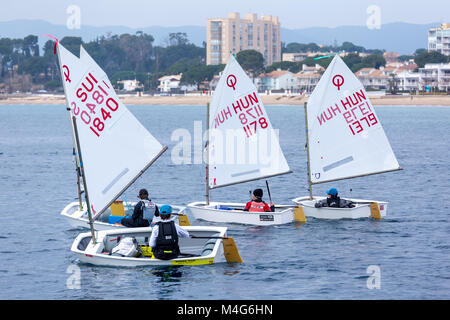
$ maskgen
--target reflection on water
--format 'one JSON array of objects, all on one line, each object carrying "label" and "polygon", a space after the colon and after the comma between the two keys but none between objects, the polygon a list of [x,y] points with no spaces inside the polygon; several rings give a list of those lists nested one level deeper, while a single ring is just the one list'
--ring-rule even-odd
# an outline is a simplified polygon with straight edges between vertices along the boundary
[{"label": "reflection on water", "polygon": [[144,271],[144,274],[148,272],[150,276],[154,276],[158,277],[160,282],[180,282],[183,274],[181,269],[180,266],[167,266],[163,267],[157,267],[150,271]]}]

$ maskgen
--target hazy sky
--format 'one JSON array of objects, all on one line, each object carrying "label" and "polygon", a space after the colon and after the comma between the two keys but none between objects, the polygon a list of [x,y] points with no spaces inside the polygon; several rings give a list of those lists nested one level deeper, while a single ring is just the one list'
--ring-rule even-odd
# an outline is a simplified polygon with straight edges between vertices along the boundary
[{"label": "hazy sky", "polygon": [[77,5],[81,11],[81,25],[102,26],[120,25],[132,27],[198,25],[205,25],[207,17],[225,17],[228,12],[253,13],[278,16],[283,27],[292,29],[319,26],[333,27],[345,25],[365,25],[368,18],[367,8],[372,5],[380,7],[381,23],[404,22],[421,24],[446,21],[450,22],[450,0],[305,0],[211,0],[207,1],[201,0],[82,0],[0,0],[0,21],[4,21],[20,19],[41,19],[57,24],[65,25],[68,17],[67,8],[71,5]]}]

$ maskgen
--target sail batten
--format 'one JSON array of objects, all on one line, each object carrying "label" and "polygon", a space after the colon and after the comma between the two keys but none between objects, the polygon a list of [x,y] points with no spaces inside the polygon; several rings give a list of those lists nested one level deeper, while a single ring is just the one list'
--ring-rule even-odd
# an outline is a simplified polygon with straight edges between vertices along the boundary
[{"label": "sail batten", "polygon": [[237,183],[233,182],[235,183],[226,184],[210,188],[211,190],[229,186],[242,183],[245,183],[258,180],[271,178],[272,177],[288,174],[292,173],[293,171],[290,170],[285,172],[279,173],[272,175],[263,176],[246,180],[243,180]]},{"label": "sail batten", "polygon": [[312,184],[322,183],[398,170],[400,167],[373,106],[361,83],[337,54],[325,72],[308,100],[307,109],[308,140],[310,172],[310,180]]},{"label": "sail batten", "polygon": [[234,57],[230,55],[228,62],[221,76],[210,104],[209,119],[209,135],[207,151],[208,157],[208,184],[210,189],[256,180],[288,173],[290,170],[279,144],[278,132],[273,129],[266,110],[253,83]]},{"label": "sail batten", "polygon": [[325,181],[316,182],[312,182],[312,184],[319,184],[326,183],[343,180],[358,178],[363,177],[380,174],[391,172],[393,172],[403,170],[403,168],[399,167],[400,168],[386,170],[377,172],[375,172],[364,174],[359,175],[342,177],[337,179],[323,180]]}]

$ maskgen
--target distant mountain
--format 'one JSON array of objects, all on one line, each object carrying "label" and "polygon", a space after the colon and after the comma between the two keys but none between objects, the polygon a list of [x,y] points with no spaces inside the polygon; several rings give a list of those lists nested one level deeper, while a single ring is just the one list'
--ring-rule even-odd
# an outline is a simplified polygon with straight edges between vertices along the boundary
[{"label": "distant mountain", "polygon": [[191,42],[201,47],[204,40],[206,42],[206,27],[198,26],[187,26],[171,27],[153,26],[142,28],[132,28],[124,26],[106,26],[102,27],[90,26],[86,26],[82,25],[80,29],[70,29],[63,25],[57,25],[41,20],[14,20],[4,22],[0,20],[0,37],[21,38],[31,34],[39,36],[39,43],[41,47],[50,38],[42,36],[48,34],[61,39],[66,36],[80,36],[86,42],[93,40],[98,36],[107,35],[108,33],[115,34],[119,34],[128,33],[133,34],[140,31],[150,34],[155,38],[154,44],[159,45],[164,45],[171,32],[185,32]]},{"label": "distant mountain", "polygon": [[380,29],[369,29],[365,26],[343,26],[334,28],[318,27],[302,29],[282,29],[282,40],[286,43],[292,42],[307,43],[313,42],[318,44],[331,45],[335,43],[342,44],[345,40],[368,49],[384,49],[387,51],[394,51],[400,54],[410,54],[419,48],[428,48],[427,40],[428,30],[433,27],[440,26],[440,23],[424,24],[414,24],[398,22],[396,23],[383,24]]},{"label": "distant mountain", "polygon": [[[411,54],[418,48],[427,48],[427,33],[429,28],[439,26],[441,23],[423,24],[397,23],[383,24],[380,29],[371,30],[364,26],[343,26],[334,28],[322,27],[316,27],[300,29],[290,29],[282,28],[281,33],[282,41],[286,43],[292,42],[307,43],[312,42],[325,45],[340,44],[346,40],[369,49],[383,49],[397,52],[401,54]],[[69,29],[64,25],[57,25],[41,20],[15,20],[11,21],[0,22],[0,37],[22,38],[30,34],[38,35],[41,46],[49,39],[41,35],[50,34],[59,38],[66,36],[81,36],[84,41],[89,41],[108,33],[116,34],[129,33],[133,34],[138,30],[152,35],[155,39],[155,45],[164,45],[170,32],[185,32],[192,43],[201,46],[206,39],[206,26],[182,26],[174,27],[152,26],[141,28],[133,28],[122,26],[111,26],[99,27],[82,25],[80,29]]]}]

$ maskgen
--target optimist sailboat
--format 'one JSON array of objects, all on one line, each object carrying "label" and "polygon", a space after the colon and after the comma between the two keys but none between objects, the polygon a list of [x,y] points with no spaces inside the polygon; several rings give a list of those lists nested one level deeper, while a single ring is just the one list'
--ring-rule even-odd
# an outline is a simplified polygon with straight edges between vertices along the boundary
[{"label": "optimist sailboat", "polygon": [[371,200],[349,199],[356,204],[354,208],[339,208],[325,207],[315,208],[315,203],[325,197],[312,196],[312,185],[394,171],[401,169],[374,109],[361,83],[340,57],[336,55],[321,78],[305,106],[305,120],[307,147],[309,196],[292,199],[303,209],[305,215],[317,218],[331,219],[372,217],[379,219],[387,214],[387,202]]},{"label": "optimist sailboat", "polygon": [[[119,100],[106,74],[81,46],[79,58],[72,54],[57,41],[56,46],[73,138],[75,160],[77,168],[78,190],[79,201],[70,203],[60,214],[66,217],[71,225],[77,227],[91,227],[98,230],[119,227],[124,228],[112,218],[116,214],[119,219],[126,215],[130,214],[135,203],[125,203],[115,200],[166,151],[167,147],[160,144]],[[82,201],[82,184],[86,201]],[[183,208],[174,206],[176,214]]]},{"label": "optimist sailboat", "polygon": [[[74,252],[81,262],[102,266],[127,267],[150,266],[191,265],[205,265],[221,263],[241,263],[243,262],[233,238],[227,236],[227,227],[198,226],[185,226],[184,229],[189,232],[190,238],[180,238],[179,241],[180,254],[177,258],[169,260],[161,260],[154,257],[148,247],[148,240],[151,235],[152,228],[128,228],[105,230],[97,232],[96,242],[93,242],[90,233],[82,233],[78,235],[72,245],[71,251]],[[113,249],[120,241],[127,237],[132,237],[143,254],[136,256],[126,257],[113,254]]]},{"label": "optimist sailboat", "polygon": [[246,203],[216,202],[209,202],[209,190],[236,184],[286,174],[291,172],[279,144],[278,138],[273,129],[267,113],[254,85],[232,54],[231,55],[220,79],[211,101],[207,106],[207,126],[208,138],[206,150],[206,201],[194,202],[187,205],[195,218],[208,221],[257,225],[270,225],[290,223],[294,220],[293,205],[277,205],[274,212],[253,212],[243,211]]}]

